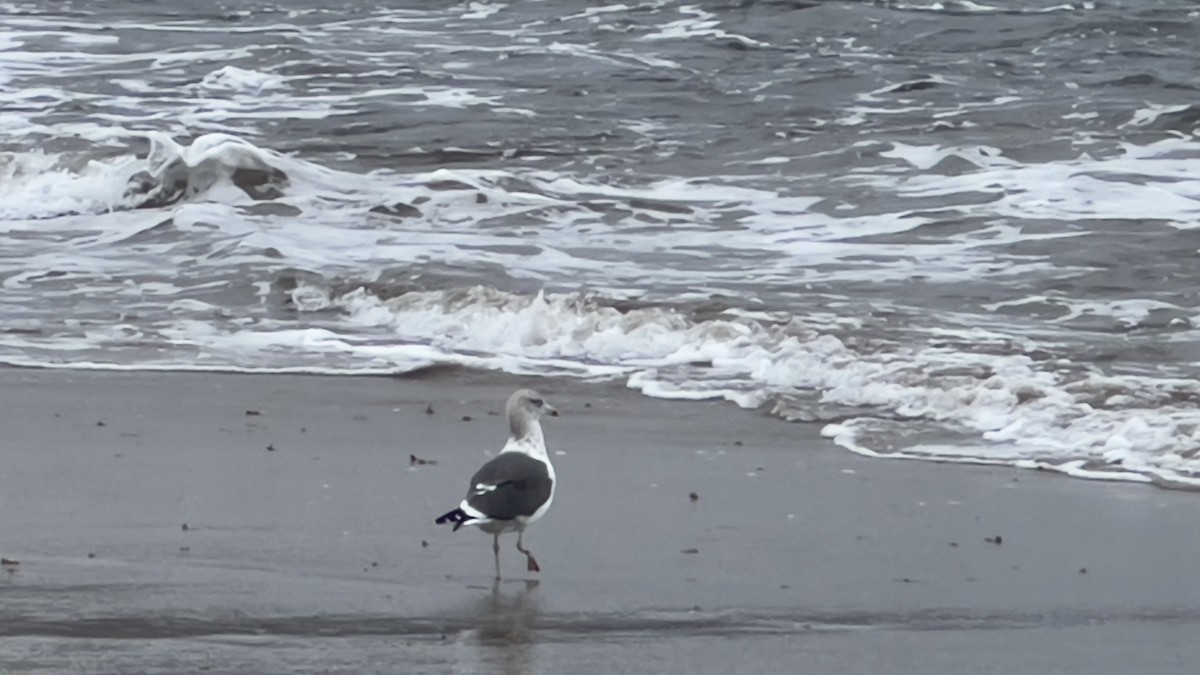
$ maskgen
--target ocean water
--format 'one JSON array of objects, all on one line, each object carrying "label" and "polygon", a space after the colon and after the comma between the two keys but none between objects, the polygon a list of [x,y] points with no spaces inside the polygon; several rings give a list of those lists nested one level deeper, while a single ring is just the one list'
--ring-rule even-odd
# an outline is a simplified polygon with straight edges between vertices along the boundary
[{"label": "ocean water", "polygon": [[1200,107],[1195,67],[1200,8],[1190,0],[720,0],[453,2],[249,0],[208,3],[0,0],[0,362],[26,367],[398,374],[443,363],[533,375],[618,380],[653,397],[721,399],[822,428],[832,442],[861,454],[1045,468],[1085,478],[1146,481],[1169,487],[1200,486]]}]

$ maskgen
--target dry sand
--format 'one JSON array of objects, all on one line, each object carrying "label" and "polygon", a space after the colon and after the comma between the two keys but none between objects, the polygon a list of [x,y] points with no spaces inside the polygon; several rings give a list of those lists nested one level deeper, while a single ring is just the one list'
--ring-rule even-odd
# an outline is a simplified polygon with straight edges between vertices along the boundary
[{"label": "dry sand", "polygon": [[[1200,495],[1139,485],[1098,483],[1009,469],[863,459],[831,446],[810,426],[784,423],[728,404],[664,402],[617,387],[556,380],[536,384],[565,415],[544,423],[561,484],[553,509],[526,536],[545,571],[526,574],[509,536],[502,544],[507,579],[494,587],[488,536],[434,526],[433,518],[459,501],[471,471],[504,440],[503,399],[525,379],[456,371],[409,379],[199,374],[109,373],[4,369],[0,379],[0,555],[20,562],[0,575],[0,671],[28,673],[815,673],[1191,674],[1199,664],[1200,590],[1194,571],[1200,556]],[[436,462],[412,467],[409,455]]]}]

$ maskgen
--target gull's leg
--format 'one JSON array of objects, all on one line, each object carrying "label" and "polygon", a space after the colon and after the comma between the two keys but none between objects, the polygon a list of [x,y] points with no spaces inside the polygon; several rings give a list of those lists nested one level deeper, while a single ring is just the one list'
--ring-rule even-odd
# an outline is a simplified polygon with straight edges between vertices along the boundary
[{"label": "gull's leg", "polygon": [[500,548],[499,539],[499,535],[498,533],[494,535],[493,547],[495,568],[495,577],[497,580],[501,578],[499,555]]},{"label": "gull's leg", "polygon": [[523,546],[522,537],[523,539],[523,532],[518,533],[518,539],[516,545],[517,550],[526,556],[527,560],[527,570],[533,572],[540,572],[540,567],[532,553]]}]

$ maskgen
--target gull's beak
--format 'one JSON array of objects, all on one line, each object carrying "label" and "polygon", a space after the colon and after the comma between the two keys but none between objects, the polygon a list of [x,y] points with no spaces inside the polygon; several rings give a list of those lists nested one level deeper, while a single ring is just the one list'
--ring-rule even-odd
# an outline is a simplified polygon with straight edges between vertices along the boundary
[{"label": "gull's beak", "polygon": [[544,403],[542,407],[543,413],[550,416],[558,417],[560,414],[558,410],[554,407],[547,403]]}]

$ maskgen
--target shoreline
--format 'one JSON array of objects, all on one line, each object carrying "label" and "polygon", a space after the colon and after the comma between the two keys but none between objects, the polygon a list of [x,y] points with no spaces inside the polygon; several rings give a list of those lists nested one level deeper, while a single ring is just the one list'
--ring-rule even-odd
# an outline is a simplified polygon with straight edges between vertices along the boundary
[{"label": "shoreline", "polygon": [[[815,659],[837,674],[885,666],[895,673],[964,672],[983,659],[998,673],[1028,673],[1055,667],[1070,673],[1188,672],[1200,649],[1182,638],[1200,624],[1200,591],[1186,582],[1200,545],[1191,535],[1200,510],[1193,494],[1135,484],[1072,480],[1046,472],[926,462],[880,462],[831,446],[818,430],[721,403],[653,399],[619,385],[462,372],[415,378],[0,369],[0,428],[5,428],[0,494],[0,554],[21,561],[17,571],[0,575],[0,669],[88,672],[62,654],[83,651],[101,670],[151,672],[195,670],[294,672],[394,672],[396,662],[415,664],[412,672],[505,672],[510,659],[531,659],[522,672],[558,672],[579,663],[589,672],[784,672],[797,659]],[[553,508],[525,534],[544,571],[524,573],[511,536],[501,538],[505,580],[492,590],[490,537],[433,525],[433,518],[460,500],[470,473],[504,440],[503,402],[512,389],[532,383],[564,414],[543,424],[560,482]],[[725,654],[713,636],[736,639],[741,647]],[[115,648],[133,636],[150,640],[141,647]],[[410,455],[435,463],[412,466]]]},{"label": "shoreline", "polygon": [[191,376],[351,378],[372,378],[416,382],[446,378],[481,385],[503,382],[526,382],[530,387],[545,381],[567,382],[567,388],[616,387],[659,402],[685,404],[696,403],[718,403],[780,423],[804,427],[800,434],[811,442],[814,428],[817,440],[841,451],[867,459],[998,468],[1053,474],[1085,482],[1135,484],[1168,491],[1200,492],[1200,485],[1137,472],[1098,471],[1082,468],[1082,460],[1060,464],[1030,460],[1009,461],[967,457],[925,456],[907,453],[886,454],[836,441],[836,423],[825,422],[815,423],[791,421],[768,414],[761,414],[759,409],[744,409],[726,398],[654,397],[628,387],[619,380],[586,380],[560,374],[521,375],[476,368],[467,365],[438,363],[408,371],[382,370],[366,370],[351,373],[307,368],[250,370],[239,368],[182,368],[178,366],[128,366],[90,363],[83,367],[73,364],[45,364],[29,365],[2,362],[0,370],[90,373],[112,373]]}]

